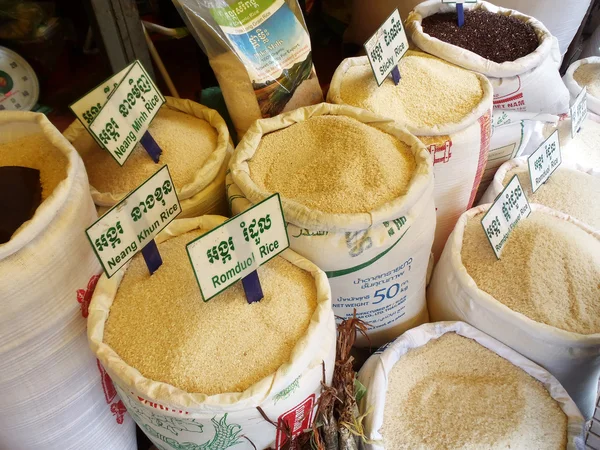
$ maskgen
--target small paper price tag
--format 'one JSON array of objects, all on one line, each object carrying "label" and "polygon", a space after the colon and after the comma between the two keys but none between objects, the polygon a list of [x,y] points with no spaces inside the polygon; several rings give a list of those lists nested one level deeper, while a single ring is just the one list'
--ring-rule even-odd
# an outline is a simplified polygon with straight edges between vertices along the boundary
[{"label": "small paper price tag", "polygon": [[481,221],[484,231],[497,258],[500,259],[501,252],[507,241],[512,230],[521,219],[528,217],[531,213],[531,208],[517,176],[515,175],[496,199]]},{"label": "small paper price tag", "polygon": [[558,134],[558,129],[549,136],[547,140],[542,143],[528,158],[528,165],[532,189],[534,193],[547,181],[552,174],[560,165],[562,161],[561,153]]},{"label": "small paper price tag", "polygon": [[241,279],[256,271],[258,267],[262,265],[289,247],[289,242],[279,196],[274,194],[251,208],[227,221],[218,227],[190,242],[187,246],[187,252],[197,280],[204,301],[208,301]]},{"label": "small paper price tag", "polygon": [[153,240],[155,236],[180,214],[181,210],[180,204],[167,166],[165,165],[141,185],[129,194],[85,231],[95,253],[100,261],[106,274],[109,278],[115,273],[138,252]]},{"label": "small paper price tag", "polygon": [[393,69],[396,68],[398,63],[408,49],[408,42],[402,22],[398,10],[394,10],[388,18],[379,28],[367,41],[364,45],[371,67],[378,85],[380,86]]},{"label": "small paper price tag", "polygon": [[[135,146],[147,131],[150,124],[165,100],[139,61],[136,61],[110,79],[71,106],[72,110],[100,145],[110,153],[118,164],[122,166],[130,155]],[[105,85],[115,82],[120,78],[118,83],[103,102],[101,96],[105,89]]]},{"label": "small paper price tag", "polygon": [[587,89],[588,88],[584,87],[578,96],[573,104],[570,108],[571,124],[571,134],[574,138],[581,126],[587,117],[588,113],[587,102]]}]

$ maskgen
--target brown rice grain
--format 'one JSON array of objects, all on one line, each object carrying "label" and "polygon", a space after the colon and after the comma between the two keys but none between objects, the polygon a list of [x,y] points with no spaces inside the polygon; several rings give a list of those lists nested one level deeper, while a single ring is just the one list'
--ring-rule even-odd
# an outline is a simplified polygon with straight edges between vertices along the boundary
[{"label": "brown rice grain", "polygon": [[276,257],[258,269],[265,298],[258,303],[247,304],[240,281],[208,302],[203,301],[186,252],[186,244],[203,233],[197,230],[170,239],[158,245],[164,264],[150,277],[141,253],[135,256],[123,277],[106,323],[104,340],[126,363],[140,371],[146,378],[167,383],[191,393],[203,393],[209,395],[231,392],[240,392],[272,373],[289,360],[292,351],[298,340],[305,334],[316,307],[317,298],[315,281],[311,274],[293,265],[280,257]]},{"label": "brown rice grain", "polygon": [[294,200],[308,207],[327,213],[357,213],[370,211],[406,193],[416,167],[415,159],[410,148],[395,137],[352,118],[340,116],[317,116],[265,135],[249,163],[251,177],[260,188],[269,192],[279,192],[283,197]]},{"label": "brown rice grain", "polygon": [[160,167],[167,164],[176,188],[180,188],[194,181],[196,175],[217,145],[217,131],[205,120],[163,106],[151,124],[149,132],[163,150],[159,163],[155,164],[143,147],[139,144],[136,145],[130,156],[121,168],[108,151],[101,149],[87,131],[83,131],[72,144],[81,155],[87,170],[90,184],[100,192],[117,194],[130,192],[155,173]]}]

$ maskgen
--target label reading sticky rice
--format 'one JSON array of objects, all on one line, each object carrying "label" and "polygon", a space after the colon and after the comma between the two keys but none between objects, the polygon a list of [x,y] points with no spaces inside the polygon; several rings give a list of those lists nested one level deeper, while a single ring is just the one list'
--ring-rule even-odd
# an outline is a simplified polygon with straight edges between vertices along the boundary
[{"label": "label reading sticky rice", "polygon": [[109,278],[146,245],[164,228],[182,212],[167,165],[165,165],[140,186],[130,193],[85,231],[96,255],[101,263],[106,274]]},{"label": "label reading sticky rice", "polygon": [[573,104],[570,108],[571,124],[571,134],[573,138],[576,135],[584,121],[587,117],[588,113],[587,102],[587,89],[588,88],[584,87],[578,96]]},{"label": "label reading sticky rice", "polygon": [[271,117],[280,113],[293,96],[295,91],[305,80],[314,77],[310,40],[308,34],[284,0],[241,0],[227,7],[211,8],[210,13],[223,32],[238,57],[245,66],[253,86],[260,108],[262,117]]},{"label": "label reading sticky rice", "polygon": [[552,174],[560,165],[562,161],[558,133],[557,129],[528,158],[528,165],[532,189],[534,193],[547,181]]},{"label": "label reading sticky rice", "polygon": [[197,280],[203,298],[205,302],[211,299],[273,258],[289,247],[289,242],[284,218],[280,201],[279,194],[274,194],[256,205],[187,244],[187,252]]},{"label": "label reading sticky rice", "polygon": [[365,50],[376,80],[379,87],[396,66],[400,60],[408,50],[408,42],[402,22],[397,8],[371,37],[364,44]]},{"label": "label reading sticky rice", "polygon": [[526,218],[531,214],[531,209],[518,178],[515,174],[510,181],[496,199],[481,221],[482,226],[490,244],[497,258],[500,259],[501,252],[507,241],[512,230],[518,223],[521,219]]}]

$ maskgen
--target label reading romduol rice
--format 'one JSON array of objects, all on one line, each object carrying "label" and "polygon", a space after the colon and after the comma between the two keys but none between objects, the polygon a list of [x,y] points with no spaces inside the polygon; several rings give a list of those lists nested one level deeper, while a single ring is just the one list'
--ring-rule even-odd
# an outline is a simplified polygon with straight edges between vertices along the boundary
[{"label": "label reading romduol rice", "polygon": [[87,229],[86,233],[95,253],[100,261],[106,274],[109,278],[146,245],[175,218],[180,214],[181,210],[180,204],[167,166],[165,165],[141,185],[129,194]]},{"label": "label reading romduol rice", "polygon": [[408,42],[404,28],[397,8],[371,37],[364,44],[365,50],[376,80],[379,87],[396,66],[400,60],[408,50]]},{"label": "label reading romduol rice", "polygon": [[275,194],[187,244],[187,252],[197,280],[203,298],[205,302],[211,299],[289,247],[289,242],[284,218],[280,201],[279,194]]},{"label": "label reading romduol rice", "polygon": [[499,259],[503,248],[507,241],[512,230],[522,218],[527,218],[531,213],[531,208],[516,174],[498,196],[481,221],[484,231],[497,258]]},{"label": "label reading romduol rice", "polygon": [[241,0],[230,5],[210,9],[210,13],[231,45],[232,49],[243,64],[249,76],[263,117],[271,117],[281,113],[298,87],[305,81],[314,76],[310,39],[306,30],[284,0]]},{"label": "label reading romduol rice", "polygon": [[576,135],[584,121],[587,117],[588,113],[587,102],[587,89],[588,88],[584,87],[578,96],[573,104],[570,108],[571,124],[571,134],[573,138]]},{"label": "label reading romduol rice", "polygon": [[[165,99],[156,87],[140,62],[136,61],[100,86],[113,83],[120,77],[119,82],[102,104],[101,92],[96,88],[74,105],[70,107],[100,145],[108,151],[118,164],[122,166],[130,155],[135,146],[146,132],[151,122],[158,112]],[[88,111],[86,105],[91,105]]]},{"label": "label reading romduol rice", "polygon": [[558,130],[555,130],[528,158],[528,165],[532,189],[534,193],[547,181],[552,174],[560,165],[562,161],[561,153],[558,134]]}]

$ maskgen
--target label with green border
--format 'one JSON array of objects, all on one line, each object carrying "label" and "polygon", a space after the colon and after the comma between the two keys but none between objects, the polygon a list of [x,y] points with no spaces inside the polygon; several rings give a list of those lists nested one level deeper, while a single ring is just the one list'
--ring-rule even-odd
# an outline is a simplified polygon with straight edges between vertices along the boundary
[{"label": "label with green border", "polygon": [[142,184],[107,212],[85,231],[88,239],[106,274],[109,278],[113,275],[147,244],[174,219],[181,213],[181,207],[167,165],[165,165]]},{"label": "label with green border", "polygon": [[500,259],[501,253],[508,239],[511,232],[520,220],[528,217],[531,213],[531,208],[517,176],[518,175],[514,175],[486,213],[481,221],[482,226],[490,244],[497,258]]},{"label": "label with green border", "polygon": [[572,106],[570,107],[571,125],[571,134],[574,138],[581,126],[587,117],[588,113],[587,102],[587,89],[585,86],[578,95]]},{"label": "label with green border", "polygon": [[208,301],[234,284],[289,247],[289,240],[279,194],[275,194],[187,244],[187,252],[197,280],[204,302]]},{"label": "label with green border", "polygon": [[562,161],[560,145],[559,141],[558,130],[555,130],[528,158],[528,166],[532,189],[534,194],[549,178],[560,165]]}]

